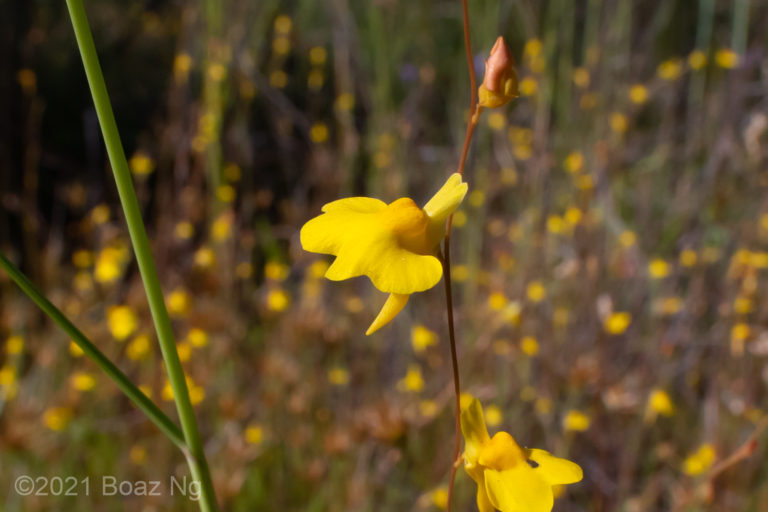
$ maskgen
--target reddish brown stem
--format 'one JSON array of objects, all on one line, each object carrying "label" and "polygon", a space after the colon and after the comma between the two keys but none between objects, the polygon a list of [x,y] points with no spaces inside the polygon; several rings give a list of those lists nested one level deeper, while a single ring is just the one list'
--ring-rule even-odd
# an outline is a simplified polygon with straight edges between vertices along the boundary
[{"label": "reddish brown stem", "polygon": [[[460,381],[458,365],[453,310],[451,279],[450,250],[450,236],[453,216],[451,215],[447,221],[443,255],[443,269],[445,286],[449,336],[455,395],[455,445],[450,477],[446,510],[451,512],[454,485],[459,458],[461,445],[460,408]],[[470,109],[466,132],[457,172],[463,175],[469,149],[477,119],[477,85],[471,46],[469,25],[468,4],[467,0],[462,0],[463,16],[463,25],[466,55],[470,78]]]}]

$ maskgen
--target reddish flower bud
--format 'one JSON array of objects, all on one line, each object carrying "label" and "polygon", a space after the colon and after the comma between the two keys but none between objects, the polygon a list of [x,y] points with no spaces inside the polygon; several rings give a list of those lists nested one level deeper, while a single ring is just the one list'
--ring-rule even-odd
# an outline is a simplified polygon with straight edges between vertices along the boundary
[{"label": "reddish flower bud", "polygon": [[486,62],[484,80],[478,92],[480,106],[492,108],[498,107],[507,103],[512,99],[519,96],[517,76],[514,59],[506,45],[502,36],[499,36],[494,45]]}]

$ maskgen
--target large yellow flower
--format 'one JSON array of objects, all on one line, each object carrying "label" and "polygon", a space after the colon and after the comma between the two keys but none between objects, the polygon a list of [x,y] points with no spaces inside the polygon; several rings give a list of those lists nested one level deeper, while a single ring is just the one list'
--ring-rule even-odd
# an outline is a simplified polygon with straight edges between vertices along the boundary
[{"label": "large yellow flower", "polygon": [[454,173],[422,209],[411,198],[400,198],[388,205],[378,199],[363,197],[354,197],[337,200],[323,206],[321,215],[310,220],[301,229],[300,237],[303,248],[311,252],[336,255],[336,258],[325,274],[328,279],[336,281],[364,275],[368,276],[376,288],[391,295],[365,334],[371,334],[390,321],[401,311],[412,293],[426,290],[436,285],[442,276],[442,265],[437,256],[439,245],[445,233],[445,223],[449,215],[455,211],[466,194],[468,187],[459,174]]},{"label": "large yellow flower", "polygon": [[476,398],[472,398],[471,403],[461,413],[461,428],[465,441],[464,463],[465,469],[478,486],[477,499],[479,512],[492,512],[496,509],[506,512],[551,512],[554,500],[552,486],[578,482],[583,478],[582,470],[576,463],[556,457],[543,450],[521,448],[508,432],[498,432],[491,438],[488,433],[480,403]]}]

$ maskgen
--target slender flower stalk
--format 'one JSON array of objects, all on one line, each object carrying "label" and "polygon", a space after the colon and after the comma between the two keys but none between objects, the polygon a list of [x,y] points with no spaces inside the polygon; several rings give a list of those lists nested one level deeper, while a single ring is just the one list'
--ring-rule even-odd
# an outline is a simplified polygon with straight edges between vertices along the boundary
[{"label": "slender flower stalk", "polygon": [[152,422],[178,447],[183,451],[188,450],[183,435],[178,426],[161,410],[121,371],[53,304],[45,297],[23,273],[0,253],[0,268],[3,268],[24,293],[47,315],[82,349],[86,356],[90,358],[103,370],[138,408],[143,411]]},{"label": "slender flower stalk", "polygon": [[[460,404],[460,378],[458,366],[453,310],[451,279],[450,244],[450,237],[453,217],[451,213],[446,224],[446,230],[443,247],[443,270],[445,286],[449,336],[455,395],[455,444],[450,477],[446,510],[451,512],[454,484],[460,456],[461,443]],[[477,83],[471,47],[468,8],[468,0],[462,0],[462,12],[465,47],[470,79],[470,108],[465,137],[457,172],[463,175],[470,145],[479,117],[479,113],[477,105]]]},{"label": "slender flower stalk", "polygon": [[205,512],[217,510],[215,494],[184,375],[154,262],[122,145],[82,0],[67,0],[67,4],[79,48],[119,194],[156,330],[163,358],[166,366],[187,448],[185,453],[192,477],[200,484],[200,509]]}]

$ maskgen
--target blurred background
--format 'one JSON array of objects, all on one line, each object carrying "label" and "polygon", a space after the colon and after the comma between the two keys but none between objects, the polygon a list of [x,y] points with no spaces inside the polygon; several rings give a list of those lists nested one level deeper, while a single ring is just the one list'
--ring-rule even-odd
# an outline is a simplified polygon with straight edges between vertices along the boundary
[{"label": "blurred background", "polygon": [[[558,511],[768,510],[765,427],[768,339],[768,203],[767,0],[472,0],[469,9],[477,73],[497,36],[503,34],[518,62],[521,97],[504,108],[484,111],[468,162],[470,193],[454,220],[453,275],[463,389],[482,399],[490,431],[507,430],[523,445],[546,449],[583,466],[585,481],[568,487],[555,503]],[[334,284],[321,278],[331,259],[302,252],[297,231],[327,201],[355,194],[391,201],[406,194],[423,205],[457,166],[470,99],[459,1],[104,0],[86,5],[105,77],[151,239],[223,510],[348,511],[438,510],[444,507],[453,447],[452,386],[442,285],[415,296],[393,323],[369,338],[363,334],[386,298],[364,278]],[[0,29],[0,250],[22,268],[71,319],[173,418],[176,413],[64,1],[1,1]],[[0,510],[194,510],[197,505],[179,496],[20,496],[11,489],[17,475],[161,480],[187,474],[182,456],[8,279],[0,274]],[[455,511],[476,510],[474,482],[459,471]],[[710,469],[754,437],[757,451],[710,478]]]}]

